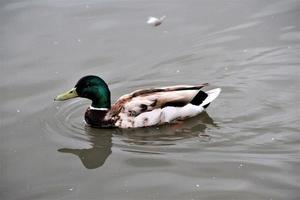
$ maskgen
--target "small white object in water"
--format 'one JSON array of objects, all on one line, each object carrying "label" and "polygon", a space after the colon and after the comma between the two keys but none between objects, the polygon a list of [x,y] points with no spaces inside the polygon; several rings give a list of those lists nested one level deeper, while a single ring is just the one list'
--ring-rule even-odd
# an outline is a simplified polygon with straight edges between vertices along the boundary
[{"label": "small white object in water", "polygon": [[199,183],[198,185],[197,183],[196,187],[200,187]]},{"label": "small white object in water", "polygon": [[20,113],[20,111],[21,110],[17,109],[17,113]]},{"label": "small white object in water", "polygon": [[67,190],[72,191],[73,191],[73,188],[70,188]]},{"label": "small white object in water", "polygon": [[180,70],[177,70],[176,73],[180,73]]},{"label": "small white object in water", "polygon": [[163,21],[166,17],[167,16],[163,16],[159,18],[153,17],[149,17],[147,21],[147,22],[149,25],[158,26],[161,24],[162,24]]},{"label": "small white object in water", "polygon": [[246,53],[249,51],[246,49],[244,49],[243,52]]},{"label": "small white object in water", "polygon": [[77,39],[77,40],[80,44],[81,40],[81,39]]}]

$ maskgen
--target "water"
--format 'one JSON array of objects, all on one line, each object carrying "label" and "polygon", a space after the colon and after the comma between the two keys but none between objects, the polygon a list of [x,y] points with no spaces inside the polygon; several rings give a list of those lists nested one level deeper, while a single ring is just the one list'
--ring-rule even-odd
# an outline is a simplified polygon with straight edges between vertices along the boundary
[{"label": "water", "polygon": [[[299,142],[299,114],[300,2],[291,0],[212,1],[204,0],[178,1],[147,1],[128,0],[122,1],[68,0],[52,1],[42,0],[14,1],[0,1],[0,64],[1,68],[0,83],[0,131],[0,198],[17,200],[30,199],[185,199],[254,199],[258,200],[299,199],[300,193]],[[84,111],[91,102],[81,99],[65,102],[53,102],[53,98],[61,92],[71,88],[79,78],[88,74],[100,75],[109,84],[114,101],[123,94],[139,88],[177,84],[211,83],[211,88],[220,87],[224,90],[220,97],[208,108],[208,112],[176,126],[170,125],[132,130],[93,129],[85,126],[83,119]],[[148,16],[157,16],[168,15],[161,26],[155,28],[146,24]]]}]

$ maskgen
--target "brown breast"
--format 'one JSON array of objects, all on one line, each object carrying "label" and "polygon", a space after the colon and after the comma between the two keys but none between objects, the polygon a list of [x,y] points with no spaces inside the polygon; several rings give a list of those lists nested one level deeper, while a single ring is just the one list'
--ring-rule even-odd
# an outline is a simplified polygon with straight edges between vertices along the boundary
[{"label": "brown breast", "polygon": [[108,111],[102,110],[95,110],[88,108],[85,113],[85,119],[86,123],[92,126],[93,127],[110,128],[116,127],[114,125],[114,122],[111,120],[104,120],[105,117]]}]

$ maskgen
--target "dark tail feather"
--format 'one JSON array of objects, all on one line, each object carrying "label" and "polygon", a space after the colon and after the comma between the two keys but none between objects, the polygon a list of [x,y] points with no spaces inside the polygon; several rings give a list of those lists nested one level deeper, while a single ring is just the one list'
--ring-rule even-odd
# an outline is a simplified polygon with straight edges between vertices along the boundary
[{"label": "dark tail feather", "polygon": [[202,107],[206,109],[210,104],[211,103],[209,103],[205,105]]},{"label": "dark tail feather", "polygon": [[190,103],[194,105],[200,105],[207,97],[209,95],[204,92],[200,90],[192,100]]}]

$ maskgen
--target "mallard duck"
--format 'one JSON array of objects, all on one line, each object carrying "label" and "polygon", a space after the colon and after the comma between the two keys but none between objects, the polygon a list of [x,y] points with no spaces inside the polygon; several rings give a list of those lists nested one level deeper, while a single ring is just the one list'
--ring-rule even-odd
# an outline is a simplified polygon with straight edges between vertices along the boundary
[{"label": "mallard duck", "polygon": [[151,126],[174,122],[180,120],[196,116],[205,110],[212,101],[220,94],[221,90],[220,88],[213,89],[205,92],[200,89],[208,85],[207,83],[196,85],[181,85],[165,87],[137,90],[131,93],[122,96],[111,106],[111,95],[108,86],[103,79],[97,76],[90,75],[82,78],[78,81],[74,88],[62,94],[58,95],[55,99],[57,101],[62,101],[76,97],[80,97],[90,99],[92,102],[85,112],[85,120],[88,125],[95,127],[110,128],[114,127],[125,128],[134,128]]}]

